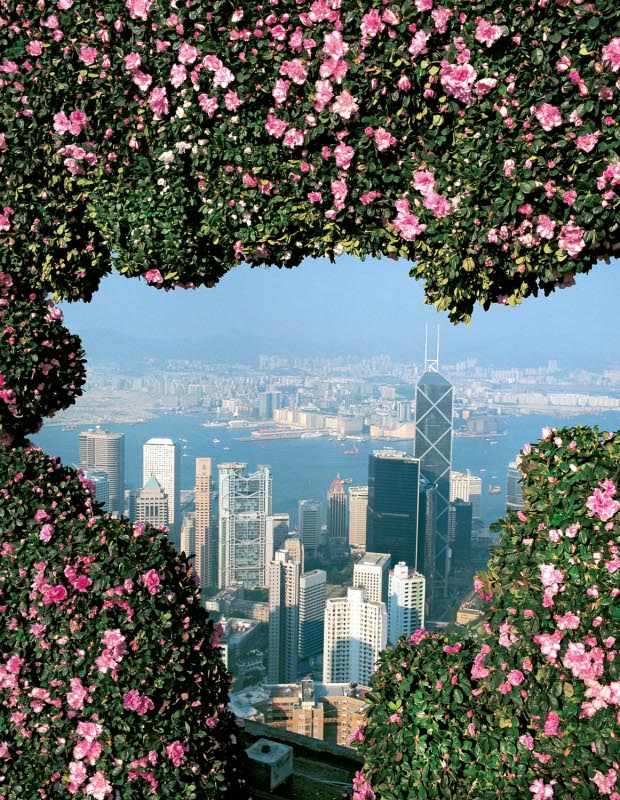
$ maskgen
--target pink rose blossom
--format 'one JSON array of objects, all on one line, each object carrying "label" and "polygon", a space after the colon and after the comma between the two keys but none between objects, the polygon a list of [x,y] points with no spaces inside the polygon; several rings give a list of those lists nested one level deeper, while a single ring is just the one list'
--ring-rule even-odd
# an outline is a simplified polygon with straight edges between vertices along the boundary
[{"label": "pink rose blossom", "polygon": [[176,740],[166,747],[165,750],[167,756],[172,762],[175,767],[181,766],[184,762],[185,758],[184,754],[185,750],[180,741]]},{"label": "pink rose blossom", "polygon": [[148,16],[153,0],[126,0],[126,6],[129,10],[130,16],[133,19],[139,19],[146,20]]},{"label": "pink rose blossom", "polygon": [[417,170],[413,177],[413,186],[425,196],[434,190],[435,180],[434,172],[427,170]]},{"label": "pink rose blossom", "polygon": [[165,87],[155,87],[150,93],[148,102],[156,120],[160,120],[165,116],[169,114],[169,105],[167,95],[167,91]]},{"label": "pink rose blossom", "polygon": [[347,52],[349,48],[349,44],[343,41],[341,33],[336,30],[325,35],[324,39],[323,50],[330,58],[337,59],[342,58]]},{"label": "pink rose blossom", "polygon": [[549,784],[545,784],[541,778],[535,780],[528,790],[534,794],[532,800],[548,800],[554,796],[553,785],[557,782],[553,779]]},{"label": "pink rose blossom", "polygon": [[387,150],[397,144],[397,139],[388,132],[388,131],[381,127],[374,131],[374,137],[378,150],[382,152]]},{"label": "pink rose blossom", "polygon": [[213,81],[214,87],[219,87],[226,88],[229,84],[235,80],[235,77],[231,70],[225,67],[221,67],[215,71]]},{"label": "pink rose blossom", "polygon": [[613,72],[617,72],[620,71],[620,37],[615,37],[606,45],[602,49],[602,62],[608,65]]},{"label": "pink rose blossom", "polygon": [[146,272],[144,276],[147,283],[151,285],[160,286],[163,282],[163,277],[161,273],[158,269],[151,269]]},{"label": "pink rose blossom", "polygon": [[348,169],[355,154],[354,148],[342,142],[334,148],[334,153],[336,161],[336,164],[339,168]]},{"label": "pink rose blossom", "polygon": [[544,727],[544,731],[545,735],[554,736],[558,736],[558,730],[560,719],[559,715],[554,712],[549,712],[546,717]]},{"label": "pink rose blossom", "polygon": [[616,486],[610,481],[600,484],[601,488],[595,489],[592,495],[586,500],[586,506],[590,517],[596,516],[601,522],[606,522],[612,518],[620,508],[620,503],[612,498],[616,495]]},{"label": "pink rose blossom", "polygon": [[503,31],[500,26],[494,25],[485,20],[481,19],[476,22],[476,30],[474,36],[477,41],[484,44],[488,47],[490,47],[503,35]]},{"label": "pink rose blossom", "polygon": [[304,143],[304,137],[302,132],[294,128],[290,128],[284,135],[283,144],[291,148],[302,147]]},{"label": "pink rose blossom", "polygon": [[363,15],[361,25],[361,32],[363,37],[373,37],[382,32],[385,26],[381,20],[379,12],[375,9],[371,9],[370,11]]},{"label": "pink rose blossom", "polygon": [[472,102],[472,89],[477,77],[477,72],[469,63],[457,64],[452,64],[446,61],[441,62],[440,76],[441,84],[448,95],[452,95],[458,100],[464,103],[468,104]]},{"label": "pink rose blossom", "polygon": [[178,59],[180,63],[186,65],[194,63],[200,54],[200,51],[194,46],[184,42],[180,47],[178,53]]},{"label": "pink rose blossom", "polygon": [[585,242],[583,238],[585,233],[584,229],[569,222],[561,228],[558,240],[558,245],[559,249],[567,252],[569,256],[576,257],[585,246]]},{"label": "pink rose blossom", "polygon": [[550,131],[554,128],[562,124],[562,118],[559,109],[552,105],[547,103],[543,103],[538,107],[531,109],[545,131]]},{"label": "pink rose blossom", "polygon": [[408,51],[412,56],[414,58],[427,52],[426,41],[427,43],[427,34],[422,30],[417,30],[413,37],[410,45]]},{"label": "pink rose blossom", "polygon": [[[96,800],[106,800],[112,791],[112,786],[106,779],[103,773],[98,770],[91,778],[84,791],[86,795],[91,796]],[[145,2],[145,0],[133,0],[133,2]]]},{"label": "pink rose blossom", "polygon": [[355,98],[345,89],[337,96],[331,108],[332,112],[338,114],[343,119],[349,120],[353,114],[354,114],[358,111],[359,107],[355,100]]},{"label": "pink rose blossom", "polygon": [[409,202],[404,198],[396,202],[397,216],[391,223],[404,241],[415,241],[418,235],[426,229],[426,224],[419,223],[419,218],[415,215],[410,213],[410,209]]},{"label": "pink rose blossom", "polygon": [[158,593],[161,580],[160,574],[156,570],[152,569],[141,575],[141,582],[148,590],[151,595]]}]

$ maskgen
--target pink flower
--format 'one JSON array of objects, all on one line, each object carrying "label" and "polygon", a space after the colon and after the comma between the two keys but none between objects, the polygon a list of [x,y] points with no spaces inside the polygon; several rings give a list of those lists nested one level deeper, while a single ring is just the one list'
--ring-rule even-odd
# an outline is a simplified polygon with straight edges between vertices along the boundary
[{"label": "pink flower", "polygon": [[475,39],[489,47],[503,35],[503,31],[500,26],[494,25],[485,20],[481,19],[477,21],[475,35]]},{"label": "pink flower", "polygon": [[484,97],[492,91],[497,85],[498,81],[494,78],[484,78],[476,82],[475,87],[476,95],[479,100]]},{"label": "pink flower", "polygon": [[323,111],[327,104],[329,103],[333,96],[333,90],[331,82],[327,80],[318,80],[315,84],[315,89],[316,99],[313,107],[319,112]]},{"label": "pink flower", "polygon": [[595,132],[577,137],[575,144],[576,148],[587,153],[591,152],[596,147],[600,134],[600,130]]},{"label": "pink flower", "polygon": [[365,725],[362,723],[360,723],[354,732],[350,737],[348,743],[350,745],[356,741],[364,742],[365,738],[363,733]]},{"label": "pink flower", "polygon": [[620,37],[615,37],[610,42],[602,48],[602,59],[603,63],[609,65],[610,69],[614,72],[620,71]]},{"label": "pink flower", "polygon": [[432,211],[437,218],[444,218],[451,212],[451,205],[445,196],[438,194],[433,191],[426,193],[423,203],[424,207]]},{"label": "pink flower", "polygon": [[559,249],[567,252],[572,257],[576,257],[585,246],[585,242],[583,238],[586,230],[569,222],[562,227],[560,231],[558,242]]},{"label": "pink flower", "polygon": [[344,56],[349,49],[349,45],[343,41],[341,33],[337,30],[326,34],[324,38],[323,51],[331,58],[338,59]]},{"label": "pink flower", "polygon": [[508,682],[513,686],[519,686],[524,680],[524,674],[519,670],[513,670],[508,673],[507,678]]},{"label": "pink flower", "polygon": [[434,190],[435,180],[434,172],[427,170],[418,170],[414,175],[413,182],[414,188],[421,192],[423,195],[427,195]]},{"label": "pink flower", "polygon": [[82,710],[86,701],[90,701],[88,690],[83,686],[80,678],[70,678],[70,684],[71,690],[66,697],[68,705],[75,710]]},{"label": "pink flower", "polygon": [[427,11],[431,9],[433,5],[433,0],[415,0],[414,4],[415,4],[417,10],[421,12]]},{"label": "pink flower", "polygon": [[361,25],[361,32],[363,37],[373,37],[383,31],[384,25],[377,9],[371,9],[370,11],[363,15]]},{"label": "pink flower", "polygon": [[226,88],[229,84],[235,80],[235,77],[231,70],[225,67],[221,67],[215,71],[214,76],[213,82],[214,86],[219,87]]},{"label": "pink flower", "polygon": [[616,768],[611,768],[606,775],[597,770],[594,771],[594,776],[591,780],[595,783],[601,795],[614,795],[611,800],[615,800],[619,795],[614,792],[617,780],[618,772]]},{"label": "pink flower", "polygon": [[308,201],[314,203],[318,203],[322,202],[322,195],[318,192],[309,192],[307,195]]},{"label": "pink flower", "polygon": [[441,61],[440,77],[441,83],[447,94],[452,96],[464,103],[471,103],[473,99],[471,91],[477,77],[477,72],[469,63],[457,64],[452,64],[446,61]]},{"label": "pink flower", "polygon": [[86,44],[82,44],[81,46],[79,58],[85,65],[89,66],[93,64],[96,60],[98,53],[97,48],[87,46]]},{"label": "pink flower", "polygon": [[183,764],[185,757],[184,755],[185,749],[180,741],[176,740],[166,747],[165,750],[167,756],[172,762],[175,767],[177,767]]},{"label": "pink flower", "polygon": [[519,743],[521,744],[529,750],[533,750],[534,746],[534,740],[532,736],[528,735],[522,735],[519,739]]},{"label": "pink flower", "polygon": [[195,47],[185,42],[183,42],[178,51],[178,59],[180,63],[185,65],[194,63],[200,54],[200,51]]},{"label": "pink flower", "polygon": [[41,529],[39,536],[40,540],[46,543],[49,542],[54,532],[54,527],[50,524],[44,524]]},{"label": "pink flower", "polygon": [[345,88],[337,97],[331,108],[332,112],[338,114],[343,119],[349,120],[353,114],[357,112],[359,108],[358,104],[355,101],[355,99]]},{"label": "pink flower", "polygon": [[586,505],[589,517],[596,516],[603,522],[606,522],[613,517],[620,508],[620,503],[612,498],[616,493],[616,487],[612,482],[608,482],[607,488],[597,488],[587,500]]},{"label": "pink flower", "polygon": [[544,731],[545,735],[554,736],[558,736],[558,730],[560,718],[558,714],[550,711],[547,715],[544,726]]},{"label": "pink flower", "polygon": [[435,23],[438,32],[442,34],[446,32],[447,28],[447,21],[453,14],[452,10],[445,8],[441,6],[437,6],[437,8],[431,11],[431,15]]},{"label": "pink flower", "polygon": [[278,78],[275,83],[274,87],[272,90],[272,96],[273,96],[277,106],[281,105],[285,102],[287,98],[290,85],[290,81],[285,80]]},{"label": "pink flower", "polygon": [[224,98],[225,107],[229,111],[235,111],[243,102],[238,96],[236,92],[229,90],[226,94]]},{"label": "pink flower", "polygon": [[150,93],[148,102],[156,120],[160,120],[165,116],[169,114],[169,107],[167,95],[167,91],[165,87],[155,87]]},{"label": "pink flower", "polygon": [[391,223],[404,241],[414,241],[420,233],[426,229],[426,224],[419,223],[419,218],[415,215],[410,213],[410,209],[409,202],[404,198],[396,202],[396,207],[398,212],[396,217]]},{"label": "pink flower", "polygon": [[413,37],[410,45],[408,51],[412,56],[414,58],[427,52],[426,41],[427,43],[427,34],[422,30],[417,30]]},{"label": "pink flower", "polygon": [[306,82],[308,71],[301,60],[297,59],[293,59],[292,61],[284,61],[280,68],[280,74],[290,77],[293,82],[298,85],[302,85]]},{"label": "pink flower", "polygon": [[147,588],[150,594],[152,595],[156,594],[159,590],[159,586],[161,582],[161,577],[157,571],[152,569],[141,575],[141,581]]},{"label": "pink flower", "polygon": [[388,131],[381,127],[374,131],[374,137],[378,151],[385,151],[397,144],[397,140]]},{"label": "pink flower", "polygon": [[218,102],[217,98],[207,96],[209,95],[201,94],[198,97],[198,101],[201,108],[211,119],[213,117],[218,107]]},{"label": "pink flower", "polygon": [[294,128],[290,128],[290,129],[286,131],[283,141],[283,145],[290,147],[291,149],[303,146],[304,142],[304,137],[302,132]]},{"label": "pink flower", "polygon": [[574,630],[578,628],[581,621],[579,615],[569,611],[562,616],[556,615],[555,617],[559,630]]},{"label": "pink flower", "polygon": [[548,103],[544,103],[537,107],[531,109],[545,131],[551,131],[553,128],[562,124],[562,119],[561,114],[558,108]]},{"label": "pink flower", "polygon": [[132,72],[138,68],[141,64],[141,57],[139,53],[135,52],[132,52],[127,55],[123,59],[126,70]]},{"label": "pink flower", "polygon": [[42,602],[47,605],[56,604],[60,603],[67,598],[67,589],[62,585],[56,585],[58,586],[49,587],[43,594]]},{"label": "pink flower", "polygon": [[152,77],[138,69],[133,72],[133,82],[139,87],[141,91],[147,91],[152,83]]},{"label": "pink flower", "polygon": [[270,113],[267,117],[267,121],[264,127],[268,134],[280,139],[284,134],[288,126],[288,123],[279,119]]},{"label": "pink flower", "polygon": [[557,781],[553,780],[548,784],[545,784],[541,778],[535,780],[528,790],[534,794],[533,800],[548,800],[554,795],[553,786]]},{"label": "pink flower", "polygon": [[552,635],[546,634],[537,634],[533,637],[533,641],[541,646],[541,653],[546,656],[547,660],[551,662],[556,661],[561,645],[564,634],[560,630],[556,630]]},{"label": "pink flower", "polygon": [[183,65],[179,64],[174,64],[171,69],[170,74],[170,81],[173,86],[177,88],[186,80],[187,76],[187,70]]},{"label": "pink flower", "polygon": [[163,282],[163,277],[161,273],[158,269],[151,269],[146,272],[144,276],[147,283],[151,285],[160,286]]},{"label": "pink flower", "polygon": [[490,645],[483,644],[479,653],[475,656],[471,672],[471,677],[476,680],[479,680],[488,677],[490,674],[490,670],[483,666],[486,657],[491,651]]},{"label": "pink flower", "polygon": [[549,239],[553,239],[556,223],[551,220],[549,216],[543,214],[538,217],[536,232],[542,238]]},{"label": "pink flower", "polygon": [[[96,800],[105,800],[112,793],[112,786],[106,779],[103,773],[98,770],[91,778],[85,789],[85,794],[91,796]],[[134,3],[143,2],[143,3],[149,0],[133,0]],[[132,2],[132,0],[128,0],[128,2]]]},{"label": "pink flower", "polygon": [[354,148],[341,142],[340,144],[335,147],[334,152],[336,164],[339,168],[348,169],[355,154]]},{"label": "pink flower", "polygon": [[146,20],[151,6],[154,0],[126,0],[126,6],[129,10],[130,16],[133,19],[139,19]]}]

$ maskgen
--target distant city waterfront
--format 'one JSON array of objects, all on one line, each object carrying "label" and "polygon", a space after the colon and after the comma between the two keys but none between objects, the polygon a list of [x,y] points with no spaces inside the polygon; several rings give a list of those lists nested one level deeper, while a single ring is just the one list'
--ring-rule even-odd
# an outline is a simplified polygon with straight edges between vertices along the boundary
[{"label": "distant city waterfront", "polygon": [[[126,439],[126,488],[140,489],[142,481],[142,445],[151,437],[170,437],[181,446],[181,490],[194,489],[195,471],[195,457],[211,457],[215,465],[226,462],[247,462],[252,469],[258,464],[270,464],[273,477],[273,511],[291,514],[291,525],[296,524],[298,500],[313,497],[325,502],[325,496],[332,480],[338,472],[342,478],[352,478],[352,485],[366,485],[368,475],[368,454],[386,445],[413,453],[413,441],[393,442],[368,441],[356,443],[359,454],[346,456],[344,450],[351,450],[351,442],[330,440],[326,437],[259,441],[238,441],[246,432],[222,427],[204,428],[201,416],[165,413],[145,423],[109,425],[109,430],[125,433]],[[481,513],[484,520],[489,523],[503,515],[505,508],[505,483],[508,466],[525,442],[538,440],[542,426],[562,427],[576,424],[597,425],[604,430],[620,430],[620,412],[609,412],[601,415],[581,414],[573,418],[557,419],[550,415],[530,415],[506,418],[506,436],[496,438],[454,438],[452,468],[461,471],[468,469],[483,478]],[[78,460],[78,434],[90,426],[82,425],[72,430],[64,430],[58,426],[50,425],[44,427],[32,440],[49,454],[59,456],[65,464],[74,465]],[[501,486],[501,493],[492,495],[488,493],[489,486]]]}]

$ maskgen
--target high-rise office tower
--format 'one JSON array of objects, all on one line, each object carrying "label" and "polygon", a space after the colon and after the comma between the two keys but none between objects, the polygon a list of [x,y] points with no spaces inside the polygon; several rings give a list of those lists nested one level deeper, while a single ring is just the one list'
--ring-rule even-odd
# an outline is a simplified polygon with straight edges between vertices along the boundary
[{"label": "high-rise office tower", "polygon": [[326,573],[322,570],[312,570],[301,575],[300,581],[299,604],[299,658],[304,659],[322,652],[324,641],[324,623],[326,603]]},{"label": "high-rise office tower", "polygon": [[416,386],[416,416],[415,457],[421,461],[421,476],[437,486],[436,509],[436,520],[434,593],[441,595],[446,594],[449,565],[449,525],[450,479],[452,452],[453,412],[453,385],[439,373],[439,341],[437,341],[437,353],[435,358],[428,358],[428,349],[425,353],[425,372]]},{"label": "high-rise office tower", "polygon": [[235,583],[243,583],[246,588],[252,589],[268,585],[268,568],[273,555],[272,484],[269,466],[259,465],[254,473],[247,474],[247,463],[225,463],[218,465],[219,542],[218,587],[224,588]]},{"label": "high-rise office tower", "polygon": [[102,470],[84,470],[83,475],[90,483],[93,488],[93,499],[102,504],[104,513],[108,513],[110,509],[110,482],[108,473]]},{"label": "high-rise office tower", "polygon": [[185,554],[188,557],[192,556],[191,560],[195,567],[196,542],[195,535],[195,512],[189,512],[183,516],[181,525],[180,546],[180,552]]},{"label": "high-rise office tower", "polygon": [[524,510],[525,504],[521,482],[523,478],[523,474],[520,467],[522,457],[518,455],[515,461],[510,463],[508,469],[506,487],[506,506],[508,510]]},{"label": "high-rise office tower", "polygon": [[366,588],[368,601],[387,603],[388,595],[388,582],[391,560],[390,554],[367,552],[354,564],[353,575],[353,586]]},{"label": "high-rise office tower", "polygon": [[398,421],[402,423],[407,422],[411,420],[411,402],[408,400],[401,400],[396,402],[396,409]]},{"label": "high-rise office tower", "polygon": [[268,679],[270,683],[290,683],[297,681],[297,664],[299,637],[299,611],[300,563],[292,559],[290,553],[284,550],[278,550],[268,567],[269,605],[269,630]]},{"label": "high-rise office tower", "polygon": [[437,487],[433,484],[429,484],[423,477],[420,481],[419,496],[418,537],[417,559],[414,569],[425,576],[425,594],[427,606],[430,605],[433,596],[434,576],[434,559],[436,535],[436,515]]},{"label": "high-rise office tower", "polygon": [[304,557],[304,547],[298,534],[293,533],[288,535],[280,549],[286,550],[290,555],[292,559],[297,561],[300,563],[300,567],[302,574],[304,571],[305,560]]},{"label": "high-rise office tower", "polygon": [[367,523],[368,495],[368,486],[350,486],[348,494],[349,498],[349,543],[352,548],[366,550]]},{"label": "high-rise office tower", "polygon": [[394,564],[401,560],[416,566],[418,545],[418,501],[420,482],[420,461],[405,452],[387,449],[372,452],[369,458],[369,475],[366,549],[371,552],[390,554]]},{"label": "high-rise office tower", "polygon": [[196,554],[195,564],[201,588],[211,587],[217,585],[217,579],[214,568],[214,553],[213,530],[211,515],[212,481],[212,458],[196,458],[194,531]]},{"label": "high-rise office tower", "polygon": [[282,407],[282,392],[274,390],[270,390],[259,394],[259,416],[261,420],[273,420],[274,416],[274,410]]},{"label": "high-rise office tower", "polygon": [[288,513],[275,513],[272,515],[273,523],[273,540],[274,552],[279,549],[281,549],[289,533],[290,527],[290,518]]},{"label": "high-rise office tower", "polygon": [[305,549],[305,553],[311,556],[316,554],[319,545],[321,526],[321,503],[313,499],[299,501],[298,510],[298,532]]},{"label": "high-rise office tower", "polygon": [[151,438],[143,445],[143,485],[147,484],[151,476],[155,477],[167,496],[168,506],[168,525],[173,536],[177,534],[180,527],[180,463],[179,450],[176,444],[170,438]]},{"label": "high-rise office tower", "polygon": [[149,523],[155,527],[169,526],[169,505],[167,495],[155,476],[151,475],[143,488],[137,492],[132,493],[131,500],[130,518],[135,522]]},{"label": "high-rise office tower", "polygon": [[346,491],[339,475],[336,476],[330,487],[327,494],[327,521],[329,542],[332,547],[339,550],[345,550],[348,544],[348,503]]},{"label": "high-rise office tower", "polygon": [[125,488],[125,438],[123,433],[111,433],[105,430],[97,428],[92,430],[82,431],[79,435],[79,468],[84,471],[94,470],[107,472],[109,480],[109,510],[111,514],[123,515],[125,508],[124,494]]},{"label": "high-rise office tower", "polygon": [[482,479],[471,474],[469,468],[465,474],[457,471],[452,471],[451,475],[450,490],[450,502],[458,499],[472,504],[472,508],[473,518],[480,519],[480,510],[482,486]]},{"label": "high-rise office tower", "polygon": [[415,631],[424,627],[425,613],[425,579],[423,575],[408,568],[404,562],[399,562],[389,574],[388,632],[388,643],[395,645],[399,637],[404,635],[408,637]]},{"label": "high-rise office tower", "polygon": [[457,499],[450,504],[449,517],[449,536],[451,552],[451,572],[469,567],[471,559],[471,554],[473,519],[472,507],[471,503]]},{"label": "high-rise office tower", "polygon": [[347,683],[354,682],[368,687],[372,675],[375,670],[380,651],[385,648],[387,641],[387,612],[385,603],[369,602],[366,597],[366,589],[362,587],[349,587],[345,598],[334,598],[327,600],[325,615],[324,651],[323,660],[323,679],[325,683]]}]

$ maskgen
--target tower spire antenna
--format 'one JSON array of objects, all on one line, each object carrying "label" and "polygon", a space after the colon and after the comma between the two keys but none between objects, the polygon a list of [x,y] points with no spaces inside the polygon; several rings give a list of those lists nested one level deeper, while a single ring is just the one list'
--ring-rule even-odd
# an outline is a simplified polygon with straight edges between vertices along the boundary
[{"label": "tower spire antenna", "polygon": [[437,326],[437,332],[435,356],[434,358],[429,357],[428,348],[428,326],[425,326],[425,372],[438,372],[439,368],[439,326]]}]

